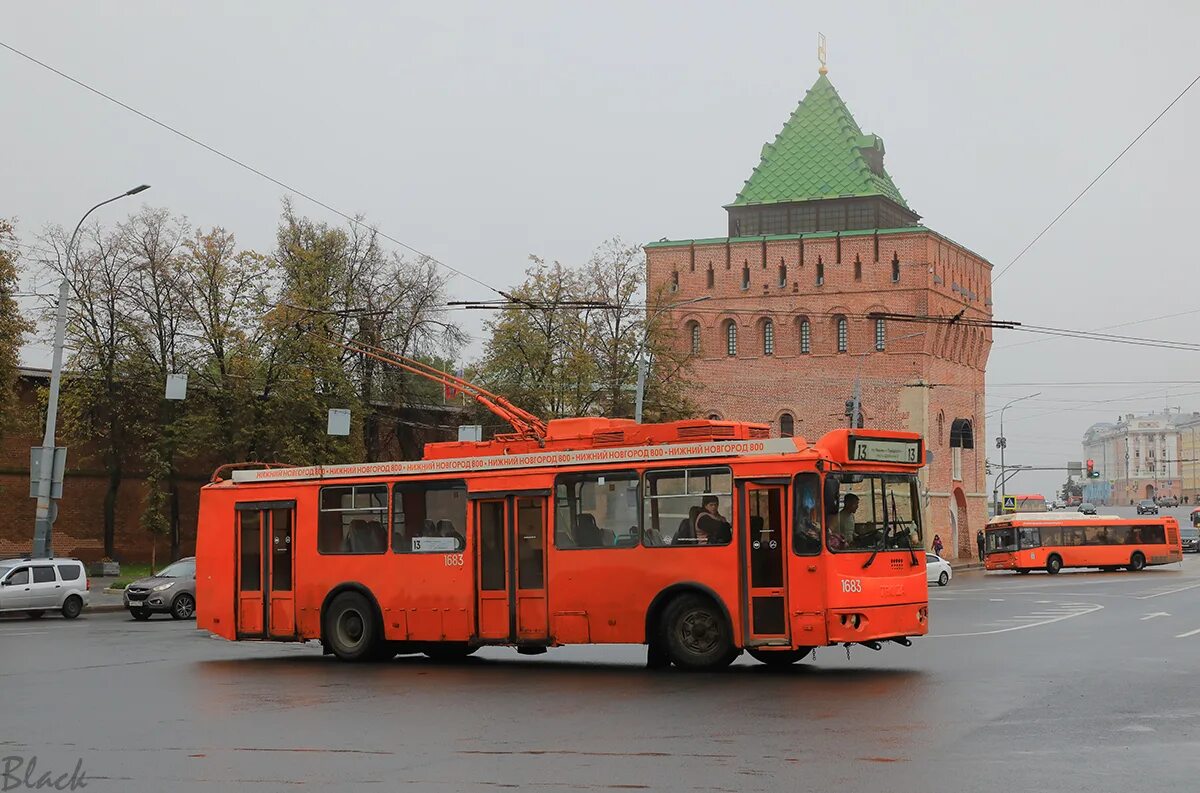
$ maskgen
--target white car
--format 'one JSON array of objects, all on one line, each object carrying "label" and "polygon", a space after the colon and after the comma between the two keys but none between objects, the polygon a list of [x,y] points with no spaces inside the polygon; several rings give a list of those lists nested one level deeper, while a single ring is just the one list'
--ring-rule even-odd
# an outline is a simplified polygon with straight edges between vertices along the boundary
[{"label": "white car", "polygon": [[48,610],[58,610],[64,618],[74,619],[88,603],[90,586],[84,566],[79,560],[66,558],[26,558],[0,560],[0,612],[24,612],[29,618],[38,619]]},{"label": "white car", "polygon": [[933,553],[926,552],[927,574],[927,583],[936,583],[940,586],[946,586],[952,578],[952,569],[950,563]]}]

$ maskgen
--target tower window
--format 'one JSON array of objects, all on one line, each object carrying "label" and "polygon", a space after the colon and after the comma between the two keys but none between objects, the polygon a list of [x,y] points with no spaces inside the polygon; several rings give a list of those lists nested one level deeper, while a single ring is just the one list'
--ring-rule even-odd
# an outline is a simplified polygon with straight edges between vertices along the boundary
[{"label": "tower window", "polygon": [[786,412],[780,415],[780,437],[794,437],[794,417],[789,413]]},{"label": "tower window", "polygon": [[767,318],[763,323],[763,353],[768,356],[773,355],[775,342],[774,335],[774,329],[773,320]]},{"label": "tower window", "polygon": [[701,351],[701,331],[700,324],[695,321],[689,322],[690,347],[692,355],[699,355]]},{"label": "tower window", "polygon": [[746,291],[750,286],[750,269],[747,264],[745,264],[742,271],[742,281],[741,288]]},{"label": "tower window", "polygon": [[854,264],[854,280],[861,281],[862,277],[862,265],[860,260],[856,257]]},{"label": "tower window", "polygon": [[671,291],[673,292],[678,291],[679,285],[679,275],[678,271],[673,271],[672,274]]},{"label": "tower window", "polygon": [[875,319],[875,349],[878,351],[884,351],[886,347],[886,335],[885,320],[881,319]]},{"label": "tower window", "polygon": [[737,326],[734,320],[727,320],[725,327],[725,331],[727,350],[727,355],[732,356],[737,356]]},{"label": "tower window", "polygon": [[715,275],[711,260],[708,265],[706,276],[706,284],[707,288],[712,289],[715,284]]},{"label": "tower window", "polygon": [[897,256],[894,252],[892,262],[892,283],[899,283],[900,279],[900,264]]},{"label": "tower window", "polygon": [[820,286],[824,284],[824,267],[822,259],[819,256],[816,269],[816,285]]},{"label": "tower window", "polygon": [[809,320],[806,318],[801,320],[800,325],[800,350],[801,354],[809,354],[811,350],[811,326]]},{"label": "tower window", "polygon": [[779,277],[778,284],[781,288],[786,286],[788,273],[787,266],[782,259],[779,268]]},{"label": "tower window", "polygon": [[848,352],[848,320],[844,317],[838,317],[836,322],[837,340],[837,348],[838,352]]}]

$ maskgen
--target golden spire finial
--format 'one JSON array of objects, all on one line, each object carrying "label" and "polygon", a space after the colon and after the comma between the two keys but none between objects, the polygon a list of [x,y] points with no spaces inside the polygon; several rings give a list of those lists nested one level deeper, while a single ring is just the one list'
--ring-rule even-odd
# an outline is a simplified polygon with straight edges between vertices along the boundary
[{"label": "golden spire finial", "polygon": [[826,39],[823,33],[818,33],[817,57],[820,64],[819,70],[819,74],[823,75],[827,74],[828,70],[826,64]]}]

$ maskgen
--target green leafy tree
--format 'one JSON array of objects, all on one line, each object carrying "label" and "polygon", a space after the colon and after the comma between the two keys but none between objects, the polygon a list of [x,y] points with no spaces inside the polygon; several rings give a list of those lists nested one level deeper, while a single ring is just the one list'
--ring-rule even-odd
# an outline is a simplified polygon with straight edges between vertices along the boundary
[{"label": "green leafy tree", "polygon": [[654,321],[646,322],[644,253],[616,238],[602,244],[583,267],[573,268],[533,257],[524,282],[509,291],[515,302],[485,324],[488,334],[483,355],[472,370],[486,386],[535,414],[548,418],[591,415],[631,418],[634,414],[638,354],[643,351],[653,363],[646,385],[644,421],[669,420],[693,415],[693,408],[686,398],[690,357],[679,351],[669,312],[656,310],[666,304],[657,294],[649,310]]},{"label": "green leafy tree", "polygon": [[15,392],[20,363],[20,350],[27,334],[33,331],[33,325],[23,315],[15,296],[19,283],[19,251],[14,224],[0,217],[0,436],[22,419]]}]

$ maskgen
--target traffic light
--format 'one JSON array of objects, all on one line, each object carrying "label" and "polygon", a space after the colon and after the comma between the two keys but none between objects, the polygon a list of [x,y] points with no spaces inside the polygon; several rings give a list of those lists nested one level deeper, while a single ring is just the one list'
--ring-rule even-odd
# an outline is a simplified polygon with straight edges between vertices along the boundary
[{"label": "traffic light", "polygon": [[1096,469],[1095,471],[1094,460],[1088,459],[1086,465],[1086,477],[1090,479],[1091,478],[1099,478],[1100,474]]}]

